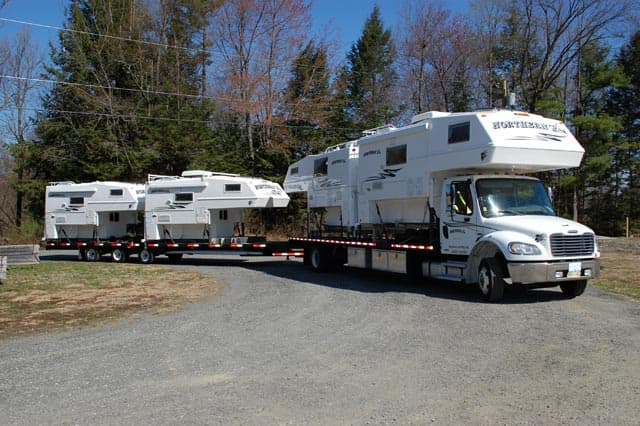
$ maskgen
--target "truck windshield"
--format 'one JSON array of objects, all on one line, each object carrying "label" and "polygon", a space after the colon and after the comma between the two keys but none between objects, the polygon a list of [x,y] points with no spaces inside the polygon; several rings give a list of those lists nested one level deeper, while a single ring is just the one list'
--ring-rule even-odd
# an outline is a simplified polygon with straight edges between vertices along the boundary
[{"label": "truck windshield", "polygon": [[484,217],[493,217],[509,215],[555,215],[548,195],[542,183],[538,180],[522,179],[515,179],[493,178],[491,179],[479,179],[476,183],[476,188],[481,212]]}]

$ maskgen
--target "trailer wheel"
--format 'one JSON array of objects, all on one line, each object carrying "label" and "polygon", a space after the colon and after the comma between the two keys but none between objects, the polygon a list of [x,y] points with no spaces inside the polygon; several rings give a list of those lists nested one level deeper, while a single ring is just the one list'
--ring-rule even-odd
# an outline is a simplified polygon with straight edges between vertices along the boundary
[{"label": "trailer wheel", "polygon": [[320,272],[328,271],[330,262],[328,250],[320,245],[315,245],[311,247],[309,255],[309,263],[313,271]]},{"label": "trailer wheel", "polygon": [[482,260],[479,270],[478,284],[485,300],[493,302],[501,300],[503,297],[505,284],[504,277],[504,270],[500,261],[495,258],[487,258]]},{"label": "trailer wheel", "polygon": [[153,253],[147,249],[142,249],[139,254],[139,259],[142,264],[149,264],[153,263],[155,257]]},{"label": "trailer wheel", "polygon": [[114,248],[111,253],[111,257],[113,262],[115,262],[120,263],[125,261],[126,260],[126,256],[123,250],[119,248]]},{"label": "trailer wheel", "polygon": [[95,248],[88,248],[86,251],[86,260],[90,262],[94,262],[99,260],[100,256],[100,255],[99,251]]},{"label": "trailer wheel", "polygon": [[587,284],[587,280],[578,280],[576,281],[569,281],[561,283],[560,286],[563,294],[571,298],[579,296],[583,294],[586,288]]}]

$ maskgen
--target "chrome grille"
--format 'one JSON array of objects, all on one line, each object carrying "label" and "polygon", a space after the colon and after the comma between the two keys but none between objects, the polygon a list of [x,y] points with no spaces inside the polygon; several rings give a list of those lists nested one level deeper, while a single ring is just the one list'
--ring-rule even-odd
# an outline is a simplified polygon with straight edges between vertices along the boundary
[{"label": "chrome grille", "polygon": [[559,234],[552,234],[550,238],[552,255],[559,257],[593,255],[595,244],[595,238],[594,234],[571,235]]}]

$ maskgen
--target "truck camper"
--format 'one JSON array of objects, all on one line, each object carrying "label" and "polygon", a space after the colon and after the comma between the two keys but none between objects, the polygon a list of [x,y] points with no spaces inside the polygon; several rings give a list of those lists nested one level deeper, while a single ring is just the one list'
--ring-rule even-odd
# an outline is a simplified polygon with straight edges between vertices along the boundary
[{"label": "truck camper", "polygon": [[67,248],[78,249],[80,258],[92,261],[98,259],[103,250],[116,250],[116,257],[125,254],[121,247],[134,241],[136,234],[140,232],[141,217],[144,206],[144,185],[119,182],[105,182],[77,183],[69,182],[52,182],[45,189],[45,239],[47,248]]},{"label": "truck camper", "polygon": [[204,250],[227,250],[263,253],[271,249],[263,236],[250,235],[245,231],[244,216],[246,209],[286,207],[290,199],[279,184],[264,179],[190,169],[177,176],[149,175],[147,185],[112,182],[99,182],[87,183],[59,182],[50,184],[46,191],[45,241],[48,249],[78,249],[80,258],[91,261],[98,260],[102,254],[109,254],[114,262],[122,262],[134,253],[142,263],[152,263],[156,256],[165,254],[172,260],[179,260],[185,252]]},{"label": "truck camper", "polygon": [[289,197],[277,183],[258,178],[196,170],[183,172],[181,176],[168,176],[150,175],[146,185],[145,218],[145,246],[140,253],[140,260],[144,263],[150,263],[156,255],[166,253],[173,259],[178,259],[184,250],[231,248],[235,249],[242,248],[259,251],[266,248],[266,238],[262,236],[246,236],[244,220],[245,209],[268,208],[282,208],[288,205]]},{"label": "truck camper", "polygon": [[309,208],[323,211],[321,225],[304,237],[291,239],[291,246],[304,249],[306,263],[316,270],[327,269],[335,264],[419,275],[440,279],[478,284],[485,298],[496,301],[502,298],[505,285],[560,286],[564,293],[574,297],[584,291],[587,280],[599,274],[599,254],[593,231],[578,223],[555,216],[548,193],[542,182],[527,175],[532,173],[580,166],[584,150],[563,122],[524,112],[504,110],[488,110],[466,113],[427,112],[414,117],[410,125],[398,128],[386,126],[365,132],[361,138],[304,158],[289,167],[284,184],[286,192],[306,192]]}]

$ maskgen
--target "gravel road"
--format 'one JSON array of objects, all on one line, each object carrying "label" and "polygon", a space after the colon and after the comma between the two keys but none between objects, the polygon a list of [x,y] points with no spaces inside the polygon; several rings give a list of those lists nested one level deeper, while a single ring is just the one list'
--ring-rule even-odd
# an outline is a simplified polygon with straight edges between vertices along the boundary
[{"label": "gravel road", "polygon": [[640,425],[640,303],[589,287],[584,295],[570,301],[554,289],[508,295],[504,304],[483,304],[474,287],[410,281],[400,276],[361,272],[318,274],[306,270],[298,260],[188,257],[180,267],[194,268],[217,276],[224,284],[224,294],[193,304],[175,313],[148,316],[101,327],[31,336],[0,341],[0,423],[15,425],[54,424],[225,424],[515,424]]}]

